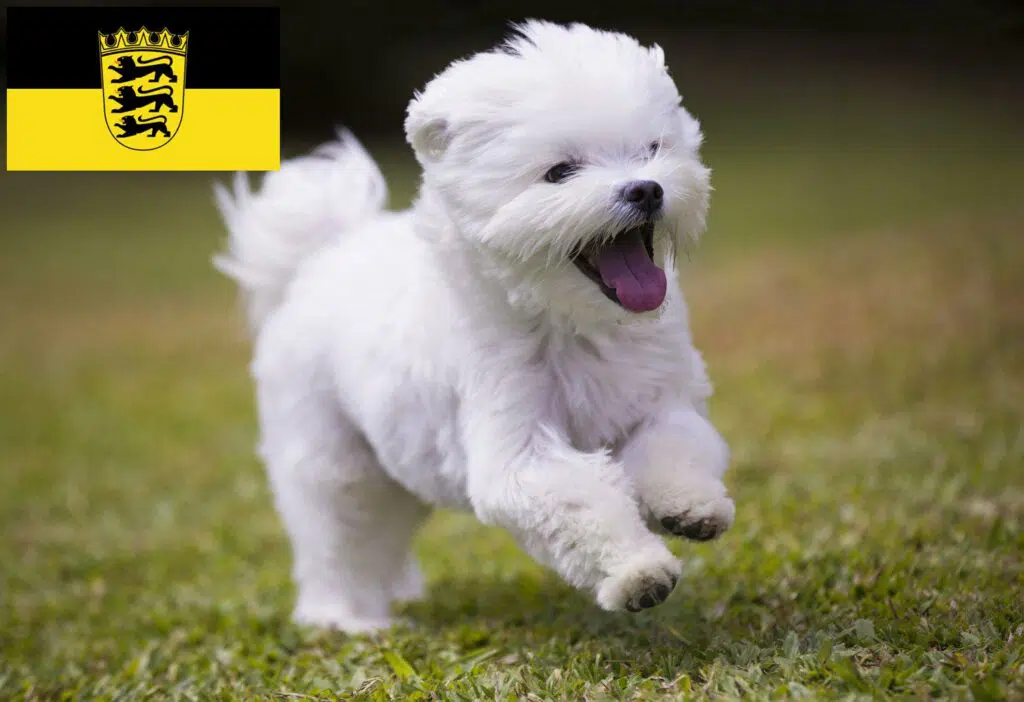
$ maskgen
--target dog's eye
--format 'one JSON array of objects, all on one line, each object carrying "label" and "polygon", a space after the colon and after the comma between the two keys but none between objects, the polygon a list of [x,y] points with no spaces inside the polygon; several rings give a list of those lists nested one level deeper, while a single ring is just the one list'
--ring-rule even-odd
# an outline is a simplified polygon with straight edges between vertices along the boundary
[{"label": "dog's eye", "polygon": [[561,162],[548,170],[544,177],[547,182],[556,184],[564,181],[576,173],[578,169],[578,165],[568,162]]},{"label": "dog's eye", "polygon": [[649,150],[651,157],[657,154],[661,148],[662,145],[659,139],[649,144]]}]

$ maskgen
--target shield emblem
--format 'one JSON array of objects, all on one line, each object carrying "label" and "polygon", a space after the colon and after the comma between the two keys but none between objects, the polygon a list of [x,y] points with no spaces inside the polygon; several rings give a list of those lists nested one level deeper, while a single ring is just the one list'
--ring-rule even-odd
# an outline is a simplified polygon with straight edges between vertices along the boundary
[{"label": "shield emblem", "polygon": [[117,142],[127,148],[139,151],[155,150],[169,143],[181,126],[184,112],[187,47],[188,33],[176,35],[165,29],[159,33],[142,27],[136,31],[126,31],[122,28],[112,34],[99,33],[104,115],[108,131]]}]

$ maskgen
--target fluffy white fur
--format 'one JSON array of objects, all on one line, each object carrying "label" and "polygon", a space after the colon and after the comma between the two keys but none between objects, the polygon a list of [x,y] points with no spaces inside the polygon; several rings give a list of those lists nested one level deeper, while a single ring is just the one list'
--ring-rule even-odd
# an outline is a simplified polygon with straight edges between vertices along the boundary
[{"label": "fluffy white fur", "polygon": [[[713,538],[732,525],[735,508],[722,483],[729,450],[705,416],[710,387],[701,358],[692,345],[685,303],[674,273],[673,253],[704,228],[710,174],[699,160],[700,125],[683,107],[659,47],[645,48],[626,35],[529,21],[502,47],[450,65],[410,102],[405,128],[424,175],[419,197],[410,212],[386,212],[384,179],[374,162],[350,135],[267,175],[256,193],[240,175],[232,192],[219,187],[218,201],[230,232],[229,249],[216,263],[241,285],[255,342],[252,368],[258,395],[262,456],[294,553],[298,621],[356,632],[389,626],[391,603],[421,596],[424,585],[409,544],[433,505],[470,510],[483,522],[507,528],[530,554],[609,610],[645,608],[665,600],[680,574],[681,566],[658,534],[667,531],[697,539]],[[654,179],[665,188],[664,214],[655,231],[655,257],[669,276],[669,292],[659,310],[631,313],[605,297],[568,259],[574,247],[613,235],[624,221],[618,198],[623,182]],[[544,181],[546,170],[565,159],[581,164],[576,176],[558,185]]]}]

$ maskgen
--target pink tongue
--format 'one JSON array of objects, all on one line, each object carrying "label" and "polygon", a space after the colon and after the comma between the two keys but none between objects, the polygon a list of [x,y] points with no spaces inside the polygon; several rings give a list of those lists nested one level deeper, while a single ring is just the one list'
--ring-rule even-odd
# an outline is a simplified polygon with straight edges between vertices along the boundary
[{"label": "pink tongue", "polygon": [[656,265],[648,254],[639,232],[631,231],[622,234],[610,243],[600,248],[597,253],[597,268],[605,285],[615,290],[620,303],[628,310],[636,312],[650,311],[659,307],[664,300],[667,290],[667,280],[664,271]]}]

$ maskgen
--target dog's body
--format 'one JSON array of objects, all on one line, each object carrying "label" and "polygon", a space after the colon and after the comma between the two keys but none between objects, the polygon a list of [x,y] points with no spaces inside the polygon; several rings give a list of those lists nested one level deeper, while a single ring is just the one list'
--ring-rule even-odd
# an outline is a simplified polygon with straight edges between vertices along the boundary
[{"label": "dog's body", "polygon": [[[220,204],[231,232],[231,251],[218,263],[243,286],[256,342],[253,367],[261,419],[261,452],[294,550],[298,621],[356,631],[388,626],[391,602],[418,597],[424,586],[408,545],[432,505],[472,510],[482,521],[506,527],[529,553],[610,610],[647,608],[665,600],[678,578],[681,565],[651,528],[697,539],[713,538],[729,527],[735,511],[721,481],[728,459],[727,448],[705,417],[709,385],[702,360],[690,341],[686,307],[675,278],[672,251],[703,228],[709,173],[699,162],[700,127],[682,108],[658,49],[645,49],[622,35],[531,22],[504,48],[449,67],[412,103],[405,129],[425,172],[420,196],[411,212],[386,213],[384,181],[374,162],[350,136],[269,176],[257,195],[241,177],[232,196],[221,190]],[[559,91],[580,98],[558,111]]]}]

